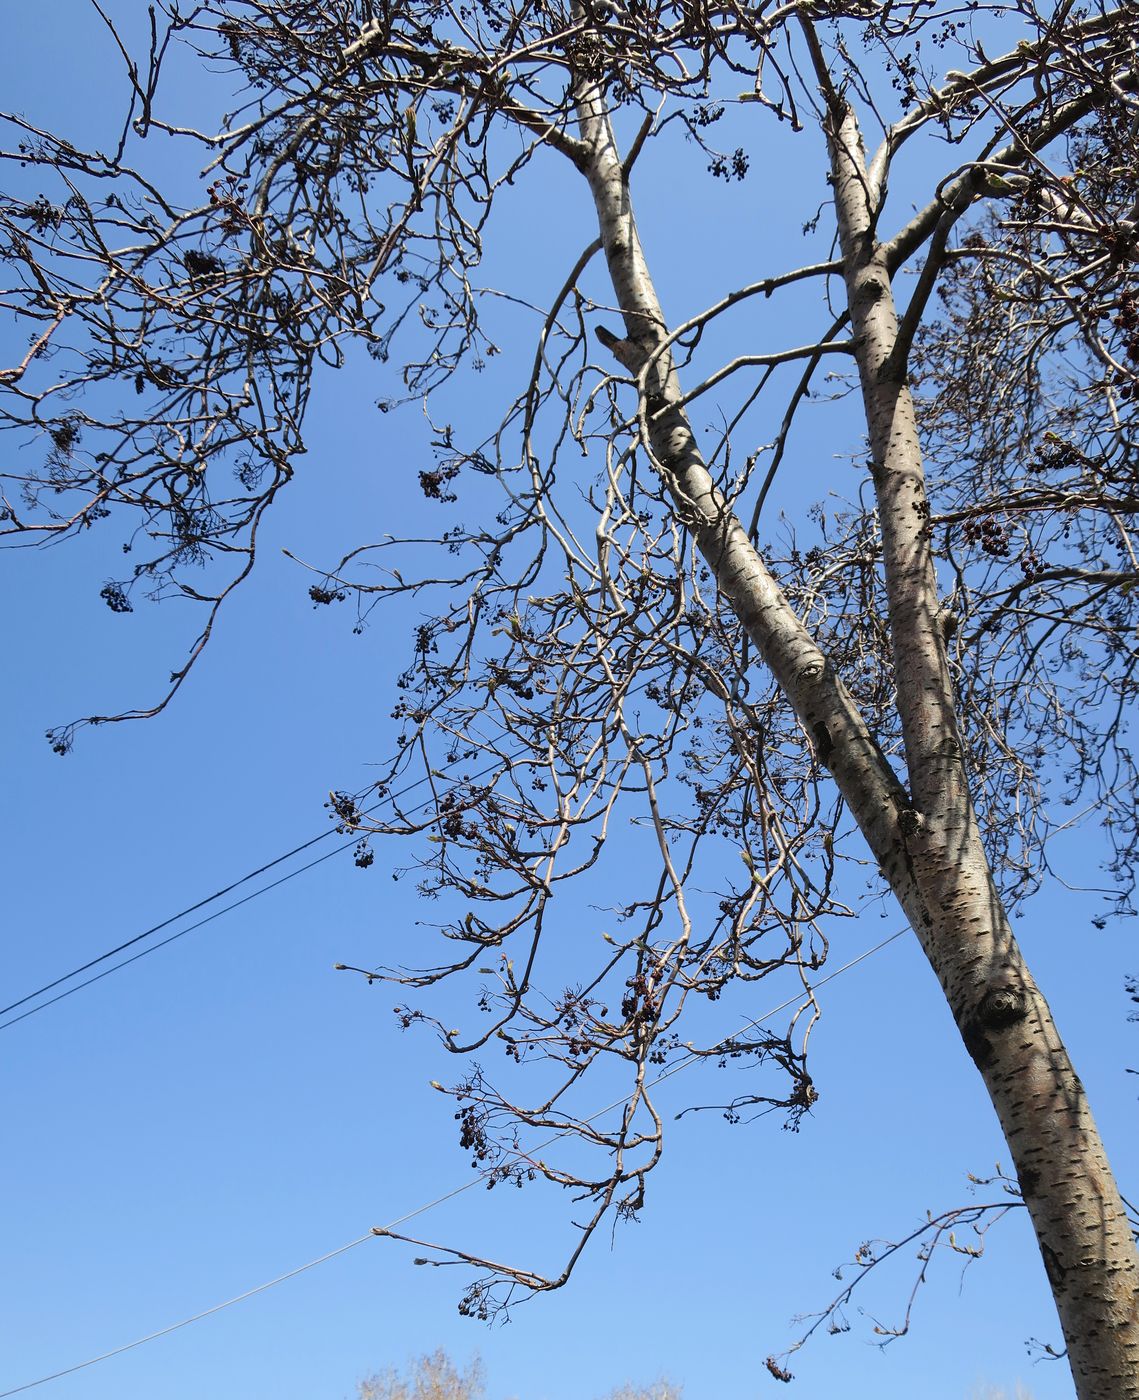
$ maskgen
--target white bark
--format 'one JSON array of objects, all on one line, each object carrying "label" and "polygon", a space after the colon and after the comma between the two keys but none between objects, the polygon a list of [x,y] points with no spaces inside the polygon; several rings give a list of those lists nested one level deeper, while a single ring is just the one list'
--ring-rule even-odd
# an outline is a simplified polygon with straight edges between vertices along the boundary
[{"label": "white bark", "polygon": [[905,364],[896,354],[898,323],[884,250],[874,237],[874,194],[853,110],[837,105],[829,123],[832,176],[850,310],[873,461],[898,701],[914,815],[904,836],[926,914],[916,930],[949,1002],[967,1048],[984,1078],[1017,1168],[1063,1326],[1078,1394],[1085,1400],[1139,1396],[1139,1264],[1123,1207],[1084,1092],[1043,997],[1027,969],[994,886],[971,799],[940,625],[922,457]]},{"label": "white bark", "polygon": [[890,621],[909,788],[898,780],[845,687],[786,599],[707,469],[687,419],[666,338],[665,320],[649,273],[603,97],[584,83],[576,93],[582,140],[589,153],[581,165],[590,183],[614,292],[624,317],[625,340],[602,337],[629,369],[642,374],[649,441],[661,475],[708,565],[832,774],[939,977],[967,1048],[981,1072],[1014,1159],[1058,1307],[1080,1400],[1139,1400],[1139,1266],[1122,1204],[1083,1091],[1042,996],[1026,968],[992,881],[972,805],[939,621],[920,446],[903,369],[892,373],[897,321],[884,252],[873,236],[874,195],[853,118],[846,109],[830,131],[835,191],[883,533]]}]

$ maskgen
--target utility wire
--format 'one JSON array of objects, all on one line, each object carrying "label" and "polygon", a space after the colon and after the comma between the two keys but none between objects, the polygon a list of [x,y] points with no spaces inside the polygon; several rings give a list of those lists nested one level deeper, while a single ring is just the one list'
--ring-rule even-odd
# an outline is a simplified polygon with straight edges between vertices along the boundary
[{"label": "utility wire", "polygon": [[[336,828],[329,828],[217,891],[0,1009],[1,1018],[131,947],[151,937],[191,914],[209,905],[336,833]],[[335,851],[233,903],[159,943],[8,1021],[0,1021],[0,1032],[8,1028],[139,959],[220,916],[237,908],[353,845],[359,838],[355,837]],[[431,775],[427,774],[394,793],[386,793],[380,801],[362,810],[361,815],[368,816],[429,782]],[[495,761],[466,780],[473,782],[498,769],[500,763]],[[507,761],[524,757],[524,749]]]},{"label": "utility wire", "polygon": [[192,1316],[72,1366],[0,1393],[0,1400],[64,1377],[136,1348],[201,1320],[292,1278],[356,1247],[374,1236],[369,1233],[269,1281]]},{"label": "utility wire", "polygon": [[[329,828],[217,891],[0,1009],[1,1018],[124,951],[153,936],[191,914],[207,907],[237,889],[337,833],[337,828]],[[271,890],[357,844],[359,837],[355,836],[334,850],[283,876],[117,964],[6,1021],[0,1021],[0,1032],[115,972]],[[382,800],[361,811],[362,816],[370,815],[427,783],[430,775],[425,775],[394,793],[386,794]],[[498,767],[497,762],[471,776],[468,781],[476,781]]]},{"label": "utility wire", "polygon": [[[325,831],[241,877],[227,886],[202,899],[94,958],[0,1009],[0,1016],[4,1016],[43,995],[75,977],[133,946],[151,937],[180,920],[206,907],[245,884],[326,839],[336,831],[334,827]],[[228,908],[234,908],[247,900],[241,900]],[[91,978],[85,986],[99,978]],[[14,1024],[14,1020],[5,1024]],[[126,962],[134,961],[133,957]],[[369,811],[375,811],[373,806]],[[24,1019],[19,1016],[16,1020]],[[53,1001],[62,999],[57,997]],[[168,939],[163,942],[173,941]],[[265,888],[275,887],[271,885]],[[49,1002],[44,1005],[53,1004]]]},{"label": "utility wire", "polygon": [[[24,1011],[19,1015],[0,1023],[0,1031],[6,1030],[23,1020],[47,1008],[138,960],[157,951],[187,934],[194,931],[306,872],[357,844],[358,838],[354,837],[341,845],[245,896],[207,915],[203,918],[172,934],[159,942],[142,949],[131,956],[83,981],[60,992],[55,996]],[[128,947],[164,927],[183,915],[179,915],[121,946]],[[57,986],[85,969],[80,968],[51,984]],[[108,954],[89,963],[85,967],[93,966],[112,954]],[[211,901],[204,901],[193,907],[200,908]],[[22,1005],[29,997],[13,1005]],[[306,849],[300,846],[297,850]],[[323,836],[314,839],[320,840]]]},{"label": "utility wire", "polygon": [[[0,1400],[16,1395],[110,1359],[204,1319],[293,1278],[349,1251],[371,1239],[381,1237],[401,1225],[472,1189],[490,1175],[493,1168],[486,1168],[460,1185],[388,1223],[266,1282],[191,1316],[79,1363],[0,1393]],[[910,930],[902,928],[812,984],[813,991],[834,980],[892,944]],[[802,993],[796,993],[760,1017],[747,1021],[725,1040],[733,1039],[762,1024],[800,999]],[[703,1057],[691,1053],[645,1084],[645,1088],[653,1088]],[[586,1125],[628,1102],[626,1095],[597,1110],[581,1122]],[[530,1149],[528,1156],[543,1151],[573,1132],[566,1128]]]}]

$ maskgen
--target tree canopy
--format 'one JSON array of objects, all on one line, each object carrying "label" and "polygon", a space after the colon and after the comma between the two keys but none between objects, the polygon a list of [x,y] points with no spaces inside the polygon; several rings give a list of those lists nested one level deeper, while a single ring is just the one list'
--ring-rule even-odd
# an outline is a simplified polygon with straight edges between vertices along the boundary
[{"label": "tree canopy", "polygon": [[[468,1066],[453,1087],[462,1146],[494,1182],[564,1186],[590,1203],[575,1250],[555,1277],[458,1254],[480,1270],[460,1306],[485,1318],[525,1292],[561,1286],[597,1226],[639,1212],[665,1137],[653,1081],[691,1060],[755,1065],[750,1087],[719,1106],[732,1118],[777,1110],[793,1129],[819,1097],[806,1054],[820,1006],[814,989],[837,928],[892,891],[924,946],[1001,1117],[1064,1319],[1081,1396],[1133,1394],[1139,1383],[1135,1336],[1104,1357],[1100,1323],[1128,1307],[1137,1271],[1125,1217],[1074,1073],[1007,921],[1053,872],[1053,836],[1087,817],[1106,831],[1112,914],[1132,914],[1137,833],[1127,720],[1136,680],[1135,407],[1139,368],[1136,42],[1139,22],[1126,6],[574,0],[167,3],[154,5],[143,53],[122,39],[127,110],[115,150],[88,150],[16,113],[3,119],[15,193],[0,205],[5,307],[26,335],[26,353],[0,376],[0,421],[24,452],[8,461],[3,530],[16,542],[113,531],[128,563],[101,591],[113,612],[174,595],[201,605],[204,624],[158,700],[51,732],[62,754],[83,725],[158,714],[184,685],[226,600],[254,567],[263,518],[304,462],[305,411],[327,372],[371,356],[382,416],[422,405],[434,455],[417,477],[437,531],[377,519],[342,558],[313,565],[312,603],[354,606],[357,629],[394,615],[410,632],[391,702],[403,735],[376,785],[330,799],[364,866],[385,834],[419,839],[414,875],[439,937],[423,959],[352,970],[406,987],[401,1023],[429,1026]],[[641,231],[637,179],[695,147],[708,181],[760,181],[774,209],[795,198],[806,250],[761,248],[745,280],[669,320],[652,275],[653,249],[703,196],[697,182],[680,181]],[[535,247],[570,199],[590,215],[597,235],[546,277],[541,305],[480,275],[523,211]],[[234,97],[214,122],[165,112],[163,69],[194,55]],[[1072,1286],[1098,1244],[1060,1245],[1085,1207],[1060,1185],[1086,1150],[1081,1181],[1104,1179],[1102,1275],[1131,1282]],[[740,1023],[750,984],[790,975],[799,993],[784,1024]],[[450,391],[470,374],[503,395],[485,421],[454,421]],[[789,472],[809,476],[819,504],[794,522],[776,513]],[[453,978],[471,985],[467,1022],[433,1010],[432,990]],[[803,462],[805,416],[849,463]],[[400,807],[399,788],[412,773],[429,781],[428,809]],[[716,280],[715,243],[688,250],[702,283]],[[780,161],[816,168],[815,188],[787,188]],[[612,1086],[618,1108],[593,1115],[597,1082]],[[157,139],[174,141],[185,169],[150,154]]]}]

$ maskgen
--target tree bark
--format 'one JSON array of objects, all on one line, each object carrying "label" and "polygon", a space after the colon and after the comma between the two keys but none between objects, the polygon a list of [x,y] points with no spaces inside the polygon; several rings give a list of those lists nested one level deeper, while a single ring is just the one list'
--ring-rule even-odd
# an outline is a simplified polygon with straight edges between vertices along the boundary
[{"label": "tree bark", "polygon": [[1015,941],[989,869],[969,791],[953,689],[942,639],[919,438],[903,366],[893,363],[898,326],[884,251],[874,237],[875,198],[853,115],[847,107],[833,111],[828,136],[849,299],[873,457],[908,788],[898,779],[841,679],[792,608],[708,471],[683,408],[663,317],[636,226],[628,186],[602,95],[595,86],[582,82],[576,95],[588,179],[626,338],[601,337],[638,379],[653,462],[718,583],[831,773],[930,961],[998,1115],[1038,1237],[1080,1400],[1139,1400],[1139,1263],[1122,1203],[1079,1078]]},{"label": "tree bark", "polygon": [[1078,1394],[1086,1400],[1139,1396],[1139,1262],[1123,1206],[1083,1089],[1042,996],[1023,960],[992,878],[972,802],[941,628],[921,449],[904,356],[897,355],[898,321],[884,251],[874,235],[877,196],[852,108],[836,98],[827,124],[836,212],[873,465],[897,694],[914,815],[902,831],[926,913],[916,930],[995,1106],[1033,1223],[1062,1324]]}]

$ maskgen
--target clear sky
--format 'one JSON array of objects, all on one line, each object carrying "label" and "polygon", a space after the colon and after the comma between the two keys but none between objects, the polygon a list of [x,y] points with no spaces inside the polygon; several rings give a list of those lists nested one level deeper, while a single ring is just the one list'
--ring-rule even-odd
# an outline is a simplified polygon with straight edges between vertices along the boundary
[{"label": "clear sky", "polygon": [[[344,853],[39,1014],[2,1029],[4,1220],[0,1391],[86,1360],[242,1293],[470,1182],[449,1102],[428,1087],[457,1069],[429,1038],[400,1034],[389,1011],[398,994],[332,970],[334,962],[371,966],[412,945],[419,915],[412,882],[391,879],[404,854],[383,846],[367,872]],[[459,1270],[413,1266],[413,1251],[378,1239],[190,1327],[40,1388],[44,1400],[321,1399],[350,1396],[359,1377],[441,1344],[458,1359],[481,1352],[495,1399],[587,1400],[624,1381],[671,1377],[691,1400],[771,1394],[761,1361],[794,1338],[791,1317],[821,1308],[838,1288],[830,1273],[865,1239],[906,1235],[929,1211],[969,1203],[966,1176],[1007,1160],[987,1098],[916,945],[906,936],[832,982],[812,1050],[821,1100],[796,1135],[768,1119],[732,1128],[713,1112],[675,1122],[641,1222],[596,1241],[567,1289],[523,1306],[494,1331],[458,1318]],[[372,406],[384,389],[356,373],[328,381],[314,406],[308,461],[271,520],[257,575],[234,599],[197,674],[159,720],[85,732],[67,760],[52,755],[42,731],[83,713],[136,704],[156,694],[190,627],[174,602],[116,617],[97,596],[116,565],[96,532],[58,548],[4,554],[5,623],[2,1002],[8,1003],[325,830],[327,790],[363,788],[390,740],[392,656],[403,657],[405,635],[379,624],[355,638],[347,614],[311,608],[308,576],[279,551],[320,560],[385,529],[385,514],[421,509],[413,477],[425,445],[415,411],[381,417]],[[856,1305],[848,1335],[818,1338],[792,1362],[801,1398],[959,1400],[1019,1382],[1038,1400],[1063,1400],[1073,1392],[1064,1367],[1030,1361],[1026,1339],[1058,1343],[1058,1327],[1026,1219],[1014,1211],[969,1270],[943,1258],[915,1303],[912,1334],[881,1352]],[[1123,975],[1137,966],[1129,925],[1091,926],[1100,901],[1050,887],[1029,906],[1020,936],[1088,1088],[1124,1191],[1137,1194],[1136,1028],[1127,1026]],[[81,0],[9,7],[1,65],[8,102],[46,120],[86,124],[105,112],[114,58]],[[556,1269],[570,1232],[564,1197],[476,1188],[431,1210],[408,1229],[489,1255]],[[670,299],[701,299],[683,237],[653,236],[672,175],[645,159],[643,228]],[[521,233],[506,254],[534,290],[556,288],[589,229],[580,207],[549,238]],[[756,227],[758,190],[703,182],[706,226]],[[860,1301],[886,1324],[902,1316],[916,1267],[911,1249]],[[900,917],[875,911],[837,930],[830,969],[899,929]],[[678,1075],[661,1094],[666,1111],[724,1094],[723,1085]],[[1095,883],[1098,850],[1092,838],[1072,838],[1069,865]],[[811,498],[818,478],[787,486],[788,510]],[[849,443],[807,444],[824,465]],[[779,998],[762,986],[750,1013],[761,1017]],[[276,871],[286,874],[333,846],[333,838]]]}]

